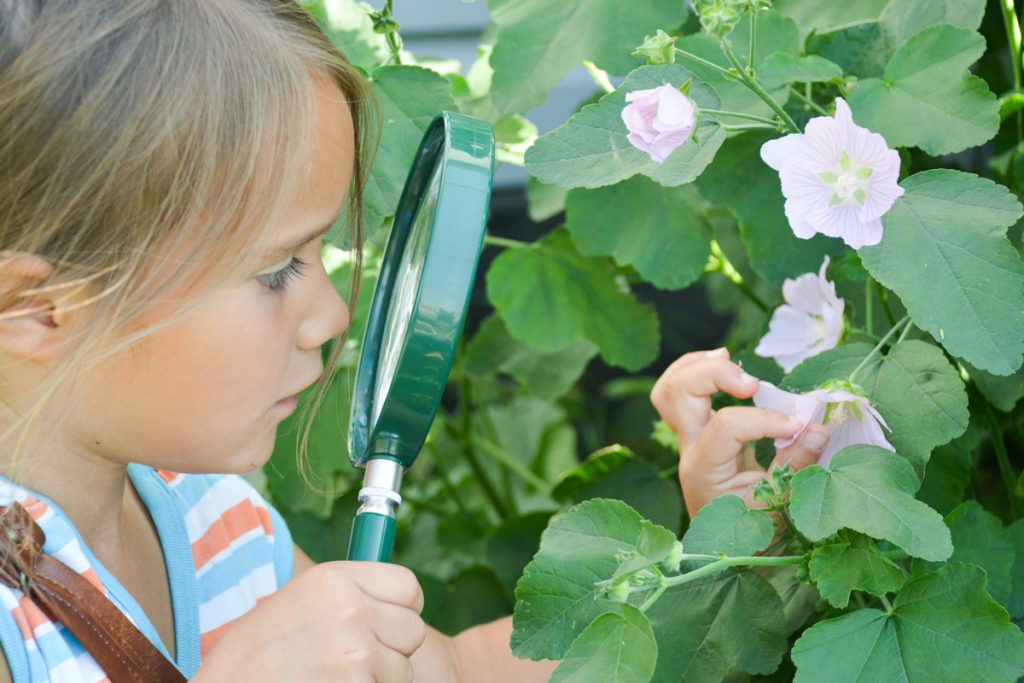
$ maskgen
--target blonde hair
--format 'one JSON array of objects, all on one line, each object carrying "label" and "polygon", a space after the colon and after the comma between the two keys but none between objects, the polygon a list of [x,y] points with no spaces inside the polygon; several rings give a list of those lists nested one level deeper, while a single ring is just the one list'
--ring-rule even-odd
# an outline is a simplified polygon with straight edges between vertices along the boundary
[{"label": "blonde hair", "polygon": [[[349,302],[355,301],[362,252],[362,193],[374,146],[377,106],[363,78],[330,43],[302,8],[288,0],[0,0],[0,249],[5,255],[34,253],[56,269],[49,279],[0,293],[0,311],[9,316],[31,312],[9,308],[34,294],[88,291],[88,321],[34,405],[3,437],[22,429],[14,452],[17,456],[42,410],[79,370],[182,318],[193,306],[184,304],[178,314],[155,322],[146,318],[151,305],[184,288],[194,305],[214,283],[247,274],[285,208],[311,146],[310,130],[296,122],[311,121],[316,75],[332,78],[348,102],[354,126],[356,156],[346,211],[356,260]],[[313,415],[322,402],[344,343],[338,339],[307,405],[299,455],[301,472]]]}]

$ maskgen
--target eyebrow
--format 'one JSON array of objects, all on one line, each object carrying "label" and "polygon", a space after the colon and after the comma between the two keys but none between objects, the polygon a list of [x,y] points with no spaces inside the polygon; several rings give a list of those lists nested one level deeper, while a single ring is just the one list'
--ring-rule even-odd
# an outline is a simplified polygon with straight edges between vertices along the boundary
[{"label": "eyebrow", "polygon": [[286,244],[276,247],[267,253],[267,258],[277,258],[287,255],[305,245],[325,235],[331,228],[335,221],[333,220],[327,225],[317,229],[303,237]]}]

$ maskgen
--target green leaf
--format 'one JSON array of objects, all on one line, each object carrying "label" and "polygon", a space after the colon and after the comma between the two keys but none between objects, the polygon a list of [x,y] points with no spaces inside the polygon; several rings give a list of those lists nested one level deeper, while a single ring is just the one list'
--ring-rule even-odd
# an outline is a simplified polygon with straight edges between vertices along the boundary
[{"label": "green leaf", "polygon": [[527,171],[540,181],[568,188],[579,187],[593,188],[612,184],[641,173],[665,186],[676,186],[688,183],[698,176],[711,161],[725,136],[717,121],[707,116],[699,116],[692,138],[679,147],[662,163],[657,163],[627,140],[627,129],[621,117],[627,92],[658,87],[667,83],[678,87],[690,81],[688,96],[700,107],[718,109],[719,99],[713,90],[699,81],[692,72],[680,65],[670,65],[641,67],[632,72],[615,92],[605,95],[596,103],[584,107],[560,127],[540,137],[525,155]]},{"label": "green leaf", "polygon": [[1007,613],[993,601],[984,590],[986,579],[982,569],[969,565],[951,564],[909,583],[896,597],[891,615],[876,609],[864,609],[816,624],[806,631],[793,647],[792,658],[797,667],[796,683],[875,681],[977,681],[1013,683],[1024,673],[1024,634],[1008,621]]},{"label": "green leaf", "polygon": [[748,509],[743,500],[736,495],[725,495],[716,498],[701,508],[692,521],[683,539],[684,552],[690,554],[723,554],[733,556],[749,556],[766,548],[774,535],[774,524],[765,511]]},{"label": "green leaf", "polygon": [[606,613],[594,620],[574,641],[562,661],[549,679],[549,683],[647,683],[654,671],[658,651],[652,627],[648,619],[639,609],[627,604],[623,606],[622,613]]},{"label": "green leaf", "polygon": [[943,523],[940,515],[912,496],[920,484],[912,467],[906,460],[882,448],[864,445],[846,447],[832,458],[827,469],[815,464],[798,472],[792,480],[791,513],[797,528],[812,541],[820,541],[845,527],[895,544],[911,555],[938,562],[949,557],[953,550],[949,530]]},{"label": "green leaf", "polygon": [[1012,374],[1007,376],[999,376],[976,368],[966,363],[970,376],[981,393],[994,407],[1003,412],[1012,412],[1018,401],[1024,396],[1024,367],[1020,368]]},{"label": "green leaf", "polygon": [[816,547],[811,555],[809,563],[809,576],[816,584],[822,596],[840,610],[847,607],[851,591],[858,590],[880,595],[899,590],[906,580],[906,574],[901,568],[879,552],[873,540],[867,536],[850,532],[841,532],[836,540]]},{"label": "green leaf", "polygon": [[527,178],[526,189],[527,209],[530,219],[535,222],[541,222],[553,217],[565,211],[565,206],[567,194],[567,190],[556,185],[542,183],[532,176]]},{"label": "green leaf", "polygon": [[634,177],[613,185],[595,189],[574,189],[569,192],[566,203],[567,228],[582,254],[593,256],[612,256],[620,266],[633,266],[640,275],[659,288],[668,290],[681,289],[695,282],[703,272],[710,254],[710,234],[700,206],[700,199],[692,187],[667,188],[641,176]]},{"label": "green leaf", "polygon": [[999,126],[998,101],[983,79],[969,74],[968,69],[984,52],[985,42],[981,35],[971,30],[945,25],[940,25],[925,30],[910,39],[889,61],[883,79],[863,79],[851,90],[848,101],[858,124],[882,135],[890,147],[918,146],[930,155],[952,153],[984,143],[995,135]]},{"label": "green leaf", "polygon": [[792,18],[805,33],[813,32],[823,34],[849,27],[876,21],[884,14],[891,0],[864,0],[854,3],[837,3],[831,0],[774,0],[773,9]]},{"label": "green leaf", "polygon": [[492,571],[488,567],[474,566],[462,571],[454,577],[444,582],[424,580],[425,576],[418,576],[424,589],[424,620],[446,635],[453,635],[473,626],[489,622],[508,614],[510,607]]},{"label": "green leaf", "polygon": [[[785,278],[794,278],[806,272],[817,272],[826,254],[836,255],[845,248],[842,242],[819,235],[807,240],[798,239],[793,233],[784,213],[784,199],[780,191],[779,175],[760,159],[760,147],[773,136],[757,133],[748,133],[727,139],[712,163],[696,182],[698,189],[708,201],[728,207],[739,221],[741,233],[749,255],[751,268],[759,275],[774,285],[781,286]],[[737,179],[742,179],[743,192],[736,192]]]},{"label": "green leaf", "polygon": [[753,571],[727,572],[669,589],[647,610],[658,644],[658,663],[652,683],[719,683],[731,669],[738,668],[750,674],[768,674],[776,669],[788,647],[782,602],[774,589],[763,576]]},{"label": "green leaf", "polygon": [[1011,570],[1011,579],[1012,585],[1008,608],[1011,618],[1020,619],[1024,614],[1024,520],[1018,520],[1008,527],[1007,532],[1014,549],[1014,558]]},{"label": "green leaf", "polygon": [[375,33],[370,15],[374,10],[368,3],[351,0],[318,0],[304,4],[315,17],[319,26],[339,51],[353,64],[361,68],[365,73],[371,73],[391,57],[383,35]]},{"label": "green leaf", "polygon": [[517,586],[511,645],[516,657],[534,659],[558,659],[563,657],[576,637],[596,618],[606,612],[621,613],[622,604],[603,597],[595,583],[612,577],[618,569],[623,555],[646,557],[650,566],[663,561],[677,545],[676,538],[670,531],[646,521],[627,505],[619,501],[597,499],[579,504],[553,520],[542,536],[538,553],[526,568]]},{"label": "green leaf", "polygon": [[[833,349],[822,352],[805,360],[795,367],[781,382],[780,387],[788,391],[803,393],[816,389],[829,380],[840,379],[847,379],[873,349],[872,344],[857,342],[840,345]],[[882,357],[877,355],[874,360],[865,365],[857,375],[857,383],[863,387],[866,381],[869,385],[874,383]],[[868,398],[873,401],[874,397],[869,394]]]},{"label": "green leaf", "polygon": [[930,456],[927,465],[925,477],[917,494],[918,498],[942,514],[947,514],[963,500],[965,492],[971,481],[973,470],[971,455],[980,441],[980,430],[971,423],[965,433],[951,442],[935,449]]},{"label": "green leaf", "polygon": [[611,270],[600,260],[582,257],[573,248],[566,232],[558,230],[526,248],[508,249],[494,260],[487,274],[487,293],[511,335],[543,353],[556,353],[587,339],[597,345],[606,363],[632,370],[643,368],[655,359],[659,344],[658,319],[653,309],[636,301],[632,295],[621,290]]},{"label": "green leaf", "polygon": [[490,17],[497,27],[497,38],[490,60],[493,71],[493,98],[501,113],[525,113],[543,101],[546,94],[583,60],[589,60],[616,75],[623,75],[644,61],[630,55],[634,48],[659,28],[681,25],[686,17],[685,5],[673,0],[654,0],[627,6],[616,0],[578,0],[568,3],[557,0],[489,0]]},{"label": "green leaf", "polygon": [[674,478],[668,479],[661,477],[653,465],[637,458],[625,447],[613,446],[595,452],[584,462],[564,473],[552,491],[552,497],[563,502],[576,502],[596,498],[618,499],[628,504],[644,517],[677,533],[681,525],[683,504],[678,483]]},{"label": "green leaf", "polygon": [[366,236],[370,237],[383,225],[387,217],[394,215],[400,195],[422,135],[433,118],[443,110],[456,110],[455,105],[451,97],[449,81],[435,72],[424,68],[403,65],[382,67],[373,72],[373,88],[380,105],[382,126],[380,146],[364,194],[364,217]]},{"label": "green leaf", "polygon": [[318,515],[307,512],[288,513],[285,510],[287,524],[294,541],[310,558],[319,563],[346,559],[353,520],[360,504],[358,500],[358,490],[353,489],[335,501],[329,518],[325,519]]},{"label": "green leaf", "polygon": [[563,395],[574,385],[598,350],[590,341],[582,340],[558,352],[547,354],[539,352],[531,346],[512,337],[499,316],[491,315],[483,321],[467,347],[464,358],[466,371],[471,377],[482,378],[499,371],[509,374],[536,396],[550,400]]},{"label": "green leaf", "polygon": [[554,513],[549,511],[540,511],[512,518],[504,522],[492,532],[486,543],[485,555],[488,563],[493,569],[496,576],[509,596],[514,596],[515,586],[527,565],[538,550],[542,533]]},{"label": "green leaf", "polygon": [[843,76],[843,70],[833,62],[815,55],[807,56],[800,56],[780,52],[770,56],[763,62],[758,71],[758,77],[766,87],[779,87],[790,83],[827,82]]},{"label": "green leaf", "polygon": [[916,324],[933,335],[951,353],[986,371],[1007,376],[1021,366],[1024,342],[1024,268],[1019,254],[1006,238],[1006,229],[1022,215],[1021,205],[1006,188],[984,178],[948,169],[936,169],[913,175],[900,184],[907,190],[883,219],[885,230],[880,244],[859,250],[864,265],[877,280],[898,294]]}]

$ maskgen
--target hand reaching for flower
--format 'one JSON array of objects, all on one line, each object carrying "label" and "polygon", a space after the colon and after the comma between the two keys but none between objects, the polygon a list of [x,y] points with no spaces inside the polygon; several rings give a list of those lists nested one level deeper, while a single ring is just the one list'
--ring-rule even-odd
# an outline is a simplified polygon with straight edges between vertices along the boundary
[{"label": "hand reaching for flower", "polygon": [[[805,427],[801,421],[782,412],[752,407],[727,407],[716,412],[711,410],[711,396],[721,390],[737,398],[750,398],[758,391],[759,381],[731,362],[726,348],[713,351],[689,353],[676,360],[660,377],[651,393],[651,401],[668,426],[679,435],[680,451],[679,478],[688,512],[692,517],[705,504],[717,496],[730,493],[740,496],[752,505],[751,485],[765,475],[753,458],[749,442],[764,438],[788,439]],[[795,442],[777,453],[772,466],[791,462],[794,470],[816,463],[828,442],[829,431],[819,423],[807,426]]]}]

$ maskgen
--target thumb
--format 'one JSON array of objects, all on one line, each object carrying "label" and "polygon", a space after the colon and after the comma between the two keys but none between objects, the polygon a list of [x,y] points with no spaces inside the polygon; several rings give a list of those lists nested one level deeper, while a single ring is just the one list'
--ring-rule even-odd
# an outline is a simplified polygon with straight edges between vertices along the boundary
[{"label": "thumb", "polygon": [[825,449],[829,440],[830,434],[827,428],[819,424],[812,424],[807,427],[797,441],[778,452],[772,463],[772,466],[781,466],[790,461],[793,471],[801,469],[809,465],[817,463]]}]

